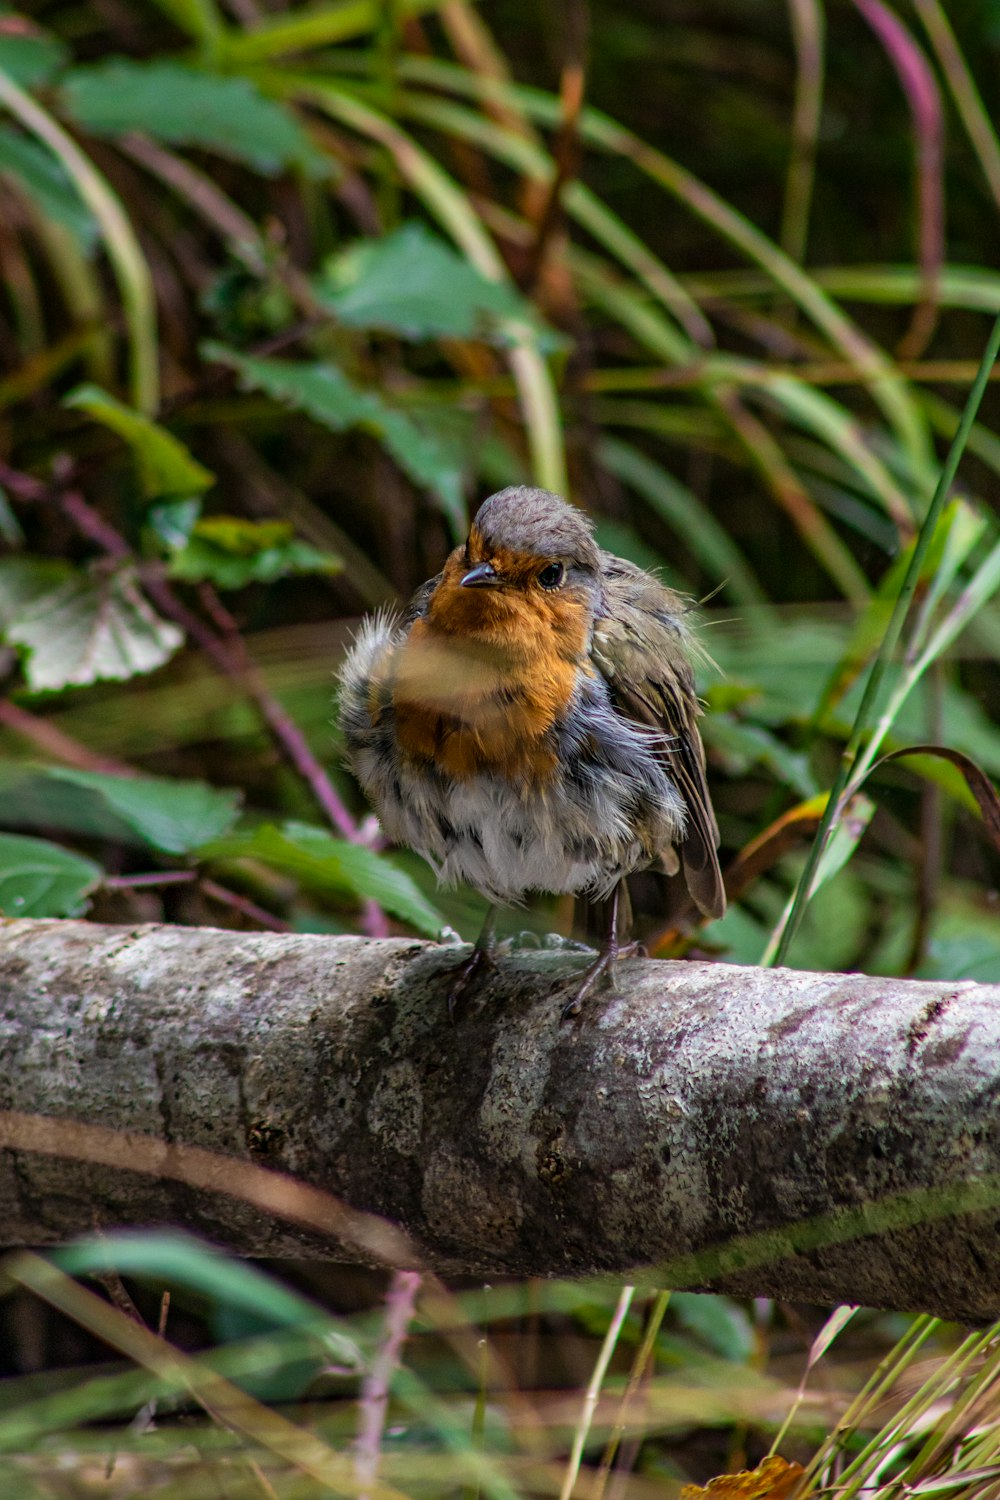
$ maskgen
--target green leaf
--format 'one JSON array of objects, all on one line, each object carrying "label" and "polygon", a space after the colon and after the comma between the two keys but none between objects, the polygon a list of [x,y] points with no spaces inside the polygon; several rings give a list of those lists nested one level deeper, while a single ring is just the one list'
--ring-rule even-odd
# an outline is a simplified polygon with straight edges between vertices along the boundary
[{"label": "green leaf", "polygon": [[103,873],[97,864],[47,841],[14,834],[0,834],[0,911],[6,917],[62,917],[79,915],[86,908],[86,896],[98,885]]},{"label": "green leaf", "polygon": [[935,915],[927,958],[917,971],[916,977],[929,979],[974,980],[983,983],[1000,983],[1000,932],[995,913],[980,897],[965,899],[954,893],[946,894],[944,909]]},{"label": "green leaf", "polygon": [[204,72],[174,61],[139,62],[115,58],[102,63],[75,69],[63,79],[62,91],[67,111],[82,128],[96,135],[115,137],[135,129],[168,144],[201,147],[250,165],[264,175],[276,175],[288,167],[298,166],[318,177],[328,174],[327,160],[312,144],[295,115],[283,105],[266,97],[249,79]]},{"label": "green leaf", "polygon": [[319,300],[346,326],[387,330],[415,340],[439,337],[502,339],[500,320],[511,317],[536,322],[531,306],[509,285],[490,280],[421,223],[411,221],[378,240],[360,242],[329,260],[313,284]]},{"label": "green leaf", "polygon": [[680,1326],[695,1334],[712,1350],[726,1359],[740,1363],[748,1363],[757,1345],[753,1327],[745,1310],[733,1299],[725,1296],[683,1292],[673,1292],[670,1301],[670,1310]]},{"label": "green leaf", "polygon": [[307,415],[330,430],[339,432],[358,427],[373,434],[414,482],[436,494],[456,533],[463,531],[466,521],[462,474],[450,448],[438,436],[420,428],[409,415],[390,407],[377,391],[355,387],[337,367],[321,362],[306,363],[248,357],[215,342],[203,346],[204,355],[237,370],[245,386],[265,392],[277,401]]},{"label": "green leaf", "polygon": [[222,835],[230,828],[237,815],[241,798],[239,792],[218,789],[200,781],[174,781],[162,778],[124,778],[69,768],[57,768],[48,773],[52,778],[95,792],[132,829],[155,848],[168,853],[187,853],[208,840]]},{"label": "green leaf", "polygon": [[201,501],[196,498],[168,500],[152,505],[146,513],[145,520],[150,532],[159,544],[171,551],[183,548],[189,540],[195,525],[201,515]]},{"label": "green leaf", "polygon": [[181,630],[158,616],[145,601],[129,571],[82,570],[65,563],[33,558],[0,559],[0,633],[8,644],[22,648],[26,680],[32,691],[48,691],[106,680],[121,680],[156,669],[184,643]]},{"label": "green leaf", "polygon": [[413,880],[386,856],[332,836],[315,826],[289,821],[279,827],[268,824],[215,841],[199,851],[205,859],[254,858],[298,880],[304,888],[320,895],[347,896],[370,899],[428,936],[437,936],[444,922],[439,912],[427,901]]},{"label": "green leaf", "polygon": [[7,31],[0,32],[0,68],[22,88],[31,90],[49,83],[54,76],[65,67],[69,59],[69,50],[64,43],[48,33],[27,30],[20,34]]},{"label": "green leaf", "polygon": [[43,216],[62,226],[72,234],[85,252],[91,251],[97,242],[98,226],[61,161],[37,142],[3,125],[0,129],[0,176],[5,175],[12,179],[34,203]]},{"label": "green leaf", "polygon": [[148,417],[121,402],[96,385],[86,384],[74,389],[65,399],[65,405],[86,412],[95,420],[121,437],[134,452],[145,497],[151,499],[166,495],[185,496],[205,490],[213,484],[215,476],[193,458],[184,445],[172,434]]},{"label": "green leaf", "polygon": [[183,854],[227,832],[238,814],[240,793],[212,787],[203,782],[144,777],[129,778],[62,767],[39,766],[29,762],[0,764],[0,821],[20,827],[45,827],[102,838],[144,843],[165,853]]},{"label": "green leaf", "polygon": [[335,573],[343,566],[340,559],[295,538],[291,524],[279,521],[257,523],[234,517],[216,516],[197,522],[186,546],[175,554],[170,564],[171,576],[190,582],[209,580],[224,589],[240,588],[252,582],[268,582],[291,575]]}]

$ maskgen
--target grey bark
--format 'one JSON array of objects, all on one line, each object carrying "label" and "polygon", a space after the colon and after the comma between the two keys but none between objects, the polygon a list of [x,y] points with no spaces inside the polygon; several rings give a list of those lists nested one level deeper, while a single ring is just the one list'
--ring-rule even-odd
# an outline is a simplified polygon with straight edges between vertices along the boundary
[{"label": "grey bark", "polygon": [[1000,985],[913,981],[636,960],[621,966],[618,991],[593,998],[576,1021],[561,1022],[556,982],[572,973],[574,960],[552,953],[506,957],[451,1027],[444,1009],[456,952],[413,941],[228,933],[214,930],[15,921],[0,925],[0,1109],[134,1132],[163,1143],[164,1176],[132,1169],[144,1165],[127,1141],[101,1165],[85,1135],[27,1151],[13,1114],[0,1119],[0,1243],[46,1243],[101,1226],[176,1223],[249,1255],[354,1255],[366,1235],[345,1229],[346,1246],[244,1201],[237,1167],[217,1173],[218,1193],[177,1181],[175,1146],[200,1147],[279,1170],[401,1225],[437,1270],[487,1276],[646,1272],[647,1281],[817,1302],[850,1301],[980,1321],[1000,1314]]}]

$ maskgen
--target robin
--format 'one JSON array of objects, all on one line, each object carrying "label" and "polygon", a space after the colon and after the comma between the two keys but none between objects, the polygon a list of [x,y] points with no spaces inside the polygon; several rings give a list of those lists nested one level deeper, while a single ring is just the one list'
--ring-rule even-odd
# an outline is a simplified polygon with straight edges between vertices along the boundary
[{"label": "robin", "polygon": [[606,938],[562,1014],[576,1014],[584,997],[611,973],[615,959],[635,949],[620,942],[626,875],[652,866],[671,874],[682,867],[693,902],[709,918],[723,915],[725,898],[717,856],[718,833],[706,784],[686,601],[642,569],[597,547],[589,518],[554,494],[531,487],[510,487],[486,499],[476,514],[466,543],[452,551],[439,575],[421,586],[401,619],[382,612],[366,620],[342,668],[340,720],[351,765],[392,841],[415,849],[434,867],[441,883],[467,882],[491,903],[486,922],[469,960],[461,966],[448,1004],[451,1012],[474,974],[491,961],[497,905],[520,902],[531,891],[570,893],[607,904]]}]

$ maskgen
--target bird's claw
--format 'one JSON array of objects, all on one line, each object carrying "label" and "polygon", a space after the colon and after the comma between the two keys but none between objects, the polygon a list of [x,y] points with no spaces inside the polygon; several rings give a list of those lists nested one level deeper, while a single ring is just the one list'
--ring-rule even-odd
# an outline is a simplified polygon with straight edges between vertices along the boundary
[{"label": "bird's claw", "polygon": [[447,1006],[449,1021],[455,1023],[460,1006],[473,982],[478,975],[495,967],[493,956],[490,951],[484,948],[475,947],[469,957],[457,968],[454,980],[448,995]]},{"label": "bird's claw", "polygon": [[584,971],[572,994],[562,1007],[561,1020],[571,1019],[579,1015],[584,1001],[590,994],[604,985],[613,990],[617,989],[615,969],[619,960],[644,955],[646,951],[640,942],[631,942],[623,945],[603,948],[594,960]]}]

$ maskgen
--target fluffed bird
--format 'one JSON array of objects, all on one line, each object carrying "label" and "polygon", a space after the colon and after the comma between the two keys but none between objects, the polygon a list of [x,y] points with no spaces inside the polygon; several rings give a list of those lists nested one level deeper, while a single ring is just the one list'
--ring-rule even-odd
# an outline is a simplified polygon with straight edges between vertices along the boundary
[{"label": "fluffed bird", "polygon": [[646,868],[683,872],[694,904],[708,917],[721,917],[726,901],[717,857],[718,831],[709,796],[693,673],[689,602],[637,566],[598,548],[587,516],[551,492],[513,486],[489,497],[477,512],[465,544],[452,551],[440,573],[420,588],[401,618],[382,612],[365,621],[341,671],[340,721],[349,760],[389,839],[421,853],[444,883],[467,882],[492,904],[480,938],[460,970],[448,1005],[451,1011],[474,974],[491,961],[496,905],[521,902],[532,891],[572,894],[608,904],[608,925],[603,945],[562,1012],[571,1015],[631,946],[620,943],[620,917],[627,906],[626,875]]}]

